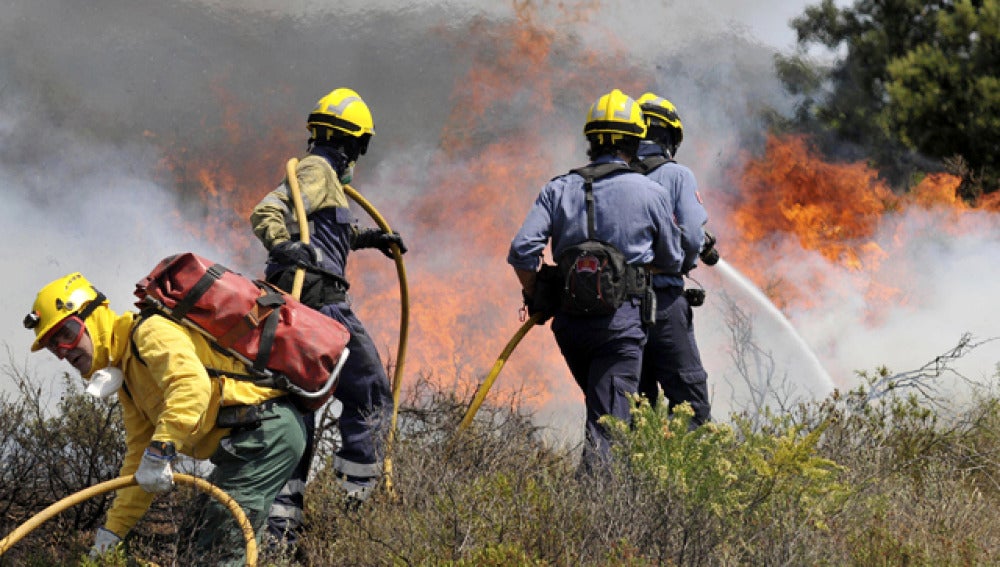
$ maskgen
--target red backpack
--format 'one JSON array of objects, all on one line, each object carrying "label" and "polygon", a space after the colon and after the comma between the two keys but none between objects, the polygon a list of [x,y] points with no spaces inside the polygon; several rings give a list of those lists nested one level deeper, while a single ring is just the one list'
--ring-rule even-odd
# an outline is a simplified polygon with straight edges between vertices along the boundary
[{"label": "red backpack", "polygon": [[262,280],[251,280],[223,266],[192,253],[182,253],[165,258],[144,278],[138,282],[134,293],[140,300],[134,304],[145,313],[155,312],[197,331],[226,353],[244,362],[249,375],[224,374],[231,378],[250,380],[258,384],[288,391],[301,409],[318,410],[334,393],[339,375],[348,354],[349,330],[337,321],[301,303],[292,296]]}]

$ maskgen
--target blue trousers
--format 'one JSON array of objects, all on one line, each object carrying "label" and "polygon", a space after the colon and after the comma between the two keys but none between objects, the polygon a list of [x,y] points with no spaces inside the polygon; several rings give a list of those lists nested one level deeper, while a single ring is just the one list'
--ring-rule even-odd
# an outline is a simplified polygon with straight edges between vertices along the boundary
[{"label": "blue trousers", "polygon": [[585,435],[581,467],[581,472],[592,473],[606,469],[611,459],[610,438],[607,431],[598,421],[603,415],[610,415],[631,423],[629,394],[636,394],[641,369],[643,348],[647,336],[641,322],[638,300],[629,300],[611,316],[593,317],[579,317],[557,312],[552,321],[552,329],[557,343],[573,377],[585,396],[586,416]]},{"label": "blue trousers", "polygon": [[390,383],[376,347],[359,320],[346,303],[322,307],[322,312],[338,320],[351,330],[351,339],[348,345],[351,351],[342,373],[335,395],[344,407],[338,422],[342,443],[334,461],[334,470],[349,479],[359,478],[363,483],[381,476],[386,441],[393,403]]},{"label": "blue trousers", "polygon": [[695,412],[692,425],[697,426],[711,420],[711,408],[707,384],[707,373],[704,369],[694,334],[692,309],[683,294],[683,288],[679,287],[656,289],[657,301],[657,321],[648,331],[648,339],[644,349],[639,391],[654,407],[658,399],[658,389],[662,388],[670,409],[684,402],[689,402]]}]

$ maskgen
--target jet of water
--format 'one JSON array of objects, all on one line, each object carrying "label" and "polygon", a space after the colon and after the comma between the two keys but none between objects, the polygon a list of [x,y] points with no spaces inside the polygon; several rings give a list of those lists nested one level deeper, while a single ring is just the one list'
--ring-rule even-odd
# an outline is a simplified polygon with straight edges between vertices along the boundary
[{"label": "jet of water", "polygon": [[717,272],[729,282],[737,286],[743,291],[777,323],[782,333],[784,333],[809,364],[816,379],[820,382],[820,386],[815,388],[814,394],[823,395],[830,393],[835,389],[833,381],[813,351],[782,312],[771,302],[763,292],[737,270],[723,259],[720,259],[714,267]]}]

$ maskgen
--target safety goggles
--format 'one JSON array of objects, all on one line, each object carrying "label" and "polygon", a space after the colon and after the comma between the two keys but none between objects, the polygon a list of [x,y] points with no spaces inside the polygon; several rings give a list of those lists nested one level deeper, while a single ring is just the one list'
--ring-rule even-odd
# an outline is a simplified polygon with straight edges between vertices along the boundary
[{"label": "safety goggles", "polygon": [[46,348],[58,356],[76,347],[83,337],[85,326],[81,318],[75,315],[66,318],[55,326],[46,336],[41,342]]}]

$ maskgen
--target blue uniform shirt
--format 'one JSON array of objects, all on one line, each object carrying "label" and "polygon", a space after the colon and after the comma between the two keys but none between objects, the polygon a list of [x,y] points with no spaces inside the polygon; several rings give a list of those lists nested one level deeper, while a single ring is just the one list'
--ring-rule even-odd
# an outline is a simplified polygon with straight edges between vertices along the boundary
[{"label": "blue uniform shirt", "polygon": [[[593,186],[595,205],[595,238],[610,243],[623,253],[628,264],[649,265],[668,273],[679,273],[683,259],[679,230],[673,219],[673,206],[666,191],[655,182],[638,173],[623,171],[595,180]],[[542,253],[550,238],[555,259],[567,248],[588,239],[584,178],[575,174],[566,174],[553,179],[544,186],[511,244],[507,260],[514,268],[532,271],[537,270]],[[603,155],[594,164],[621,161]]]},{"label": "blue uniform shirt", "polygon": [[[695,266],[705,239],[703,227],[709,218],[700,198],[694,173],[687,167],[675,162],[668,162],[648,174],[649,178],[655,181],[667,190],[672,207],[675,221],[680,230],[681,245],[684,257],[681,273],[687,272]],[[653,275],[654,287],[683,286],[683,278],[676,272]],[[668,157],[666,152],[657,143],[645,141],[640,144],[638,156],[642,158],[659,155]]]}]

